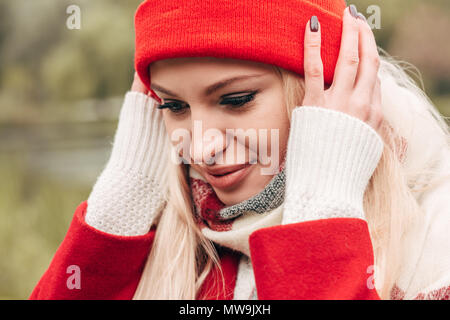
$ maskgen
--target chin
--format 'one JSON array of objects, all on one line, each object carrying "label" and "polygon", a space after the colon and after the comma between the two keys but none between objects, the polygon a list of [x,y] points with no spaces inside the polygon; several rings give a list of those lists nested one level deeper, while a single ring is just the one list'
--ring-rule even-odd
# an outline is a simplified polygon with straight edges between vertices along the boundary
[{"label": "chin", "polygon": [[275,175],[261,175],[261,171],[262,167],[258,164],[254,164],[254,168],[252,168],[251,172],[241,181],[233,187],[226,190],[215,188],[213,189],[218,197],[225,205],[230,206],[244,201],[252,197],[262,191],[267,185],[273,177]]}]

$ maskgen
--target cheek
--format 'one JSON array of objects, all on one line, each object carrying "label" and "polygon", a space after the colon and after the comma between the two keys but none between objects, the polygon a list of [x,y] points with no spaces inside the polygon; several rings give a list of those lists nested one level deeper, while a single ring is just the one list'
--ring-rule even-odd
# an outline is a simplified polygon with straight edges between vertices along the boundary
[{"label": "cheek", "polygon": [[163,121],[166,129],[169,135],[174,129],[176,129],[175,123],[170,119],[164,109],[163,112]]},{"label": "cheek", "polygon": [[176,120],[165,112],[164,111],[163,117],[164,123],[169,139],[171,139],[173,145],[177,144],[176,141],[172,141],[171,137],[172,138],[174,138],[180,136],[185,132],[189,132],[189,126],[183,121]]},{"label": "cheek", "polygon": [[[253,123],[261,129],[266,129],[266,135],[259,135],[259,145],[264,146],[269,156],[276,152],[278,155],[278,161],[283,157],[286,150],[289,134],[290,123],[285,105],[281,103],[281,99],[278,98],[269,100],[268,103],[261,107],[260,113],[257,119]],[[262,149],[257,152],[261,154]],[[275,153],[273,156],[277,156]]]},{"label": "cheek", "polygon": [[189,159],[189,153],[185,153],[189,150],[190,144],[190,132],[189,127],[183,125],[183,122],[175,121],[169,117],[164,116],[164,123],[168,137],[168,138],[176,151],[176,154],[186,159]]},{"label": "cheek", "polygon": [[278,168],[281,164],[285,156],[289,134],[289,129],[288,125],[284,122],[280,122],[276,123],[271,123],[271,128],[267,132],[267,137],[263,136],[260,136],[258,156],[260,163],[263,167],[269,167],[273,169]]}]

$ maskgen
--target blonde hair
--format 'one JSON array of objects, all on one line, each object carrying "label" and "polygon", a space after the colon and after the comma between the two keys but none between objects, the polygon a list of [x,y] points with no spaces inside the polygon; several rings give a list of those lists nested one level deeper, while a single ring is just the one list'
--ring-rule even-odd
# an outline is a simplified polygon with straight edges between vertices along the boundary
[{"label": "blonde hair", "polygon": [[[406,72],[401,61],[396,61],[380,48],[381,63],[379,72],[382,94],[382,106],[384,117],[382,135],[385,145],[380,161],[367,187],[364,197],[364,208],[374,249],[375,269],[375,284],[377,291],[382,299],[389,299],[390,291],[401,273],[404,253],[402,244],[409,233],[419,226],[424,215],[417,200],[419,195],[444,178],[437,169],[441,161],[446,161],[449,148],[450,135],[448,125],[424,93]],[[204,236],[194,219],[193,206],[189,188],[187,166],[183,164],[176,165],[171,162],[169,166],[169,180],[170,190],[167,196],[167,205],[157,218],[157,232],[135,295],[133,299],[198,299],[199,290],[209,272],[217,272],[222,280],[218,285],[223,291],[225,287],[217,251],[212,242]],[[274,66],[275,72],[279,75],[284,87],[286,109],[289,115],[294,107],[301,105],[304,94],[304,79],[297,74]],[[431,136],[433,143],[429,143]]]}]

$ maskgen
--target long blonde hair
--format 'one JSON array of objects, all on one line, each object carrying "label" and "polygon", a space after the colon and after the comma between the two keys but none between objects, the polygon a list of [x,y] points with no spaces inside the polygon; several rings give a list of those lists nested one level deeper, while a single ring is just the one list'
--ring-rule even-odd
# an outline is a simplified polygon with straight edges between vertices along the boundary
[{"label": "long blonde hair", "polygon": [[[437,167],[448,153],[450,137],[448,125],[424,93],[406,72],[402,62],[395,60],[380,48],[381,63],[379,73],[381,84],[384,119],[382,135],[385,145],[380,161],[367,187],[364,197],[364,208],[368,223],[374,250],[375,266],[375,285],[381,298],[388,299],[392,288],[401,271],[404,252],[402,244],[409,233],[419,226],[424,215],[417,200],[420,194],[443,179]],[[157,232],[136,292],[133,299],[197,299],[199,291],[208,273],[214,271],[222,275],[221,289],[225,288],[218,254],[212,242],[204,237],[194,219],[193,206],[189,188],[187,166],[183,164],[177,165],[169,162],[169,180],[170,190],[167,196],[167,205],[157,218]],[[274,66],[275,72],[279,75],[284,87],[286,108],[289,115],[294,107],[301,105],[304,94],[304,79],[295,73]]]}]

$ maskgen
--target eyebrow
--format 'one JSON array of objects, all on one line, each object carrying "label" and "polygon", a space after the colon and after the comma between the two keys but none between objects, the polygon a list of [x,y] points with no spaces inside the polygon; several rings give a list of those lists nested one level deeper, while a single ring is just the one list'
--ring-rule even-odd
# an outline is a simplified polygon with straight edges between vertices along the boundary
[{"label": "eyebrow", "polygon": [[[254,75],[248,75],[238,76],[222,80],[211,85],[207,87],[204,91],[204,96],[208,96],[220,89],[221,89],[235,82],[263,76],[266,74],[256,74]],[[152,90],[156,90],[171,96],[178,97],[177,95],[169,90],[164,88],[160,86],[155,83],[151,84],[151,86]]]}]

